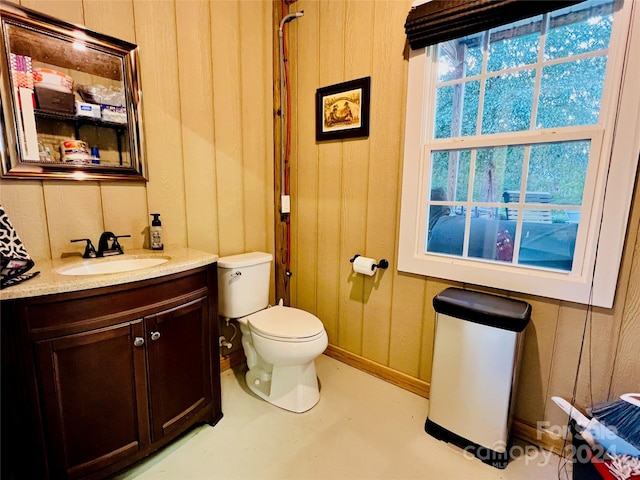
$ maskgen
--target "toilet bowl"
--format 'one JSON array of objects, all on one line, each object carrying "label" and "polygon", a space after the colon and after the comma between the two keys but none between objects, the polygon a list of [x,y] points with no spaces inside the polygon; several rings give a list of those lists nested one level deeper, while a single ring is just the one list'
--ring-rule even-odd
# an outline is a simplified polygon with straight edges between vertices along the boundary
[{"label": "toilet bowl", "polygon": [[328,344],[327,334],[320,319],[306,311],[281,305],[268,307],[271,255],[260,252],[251,252],[243,254],[218,258],[219,315],[238,321],[242,334],[242,343],[247,362],[248,370],[245,376],[248,388],[259,397],[281,408],[298,413],[311,409],[319,401],[320,395],[314,360],[324,351]]},{"label": "toilet bowl", "polygon": [[314,360],[327,348],[328,338],[321,321],[311,314],[302,310],[283,306],[276,306],[239,319],[242,335],[242,342],[249,369],[245,376],[248,388],[261,398],[281,408],[298,413],[311,409],[319,401],[320,395]]}]

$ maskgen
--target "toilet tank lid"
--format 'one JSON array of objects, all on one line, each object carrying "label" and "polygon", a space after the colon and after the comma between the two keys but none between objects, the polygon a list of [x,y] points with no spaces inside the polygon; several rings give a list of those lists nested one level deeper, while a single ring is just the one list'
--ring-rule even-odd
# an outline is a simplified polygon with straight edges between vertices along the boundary
[{"label": "toilet tank lid", "polygon": [[262,252],[249,252],[240,254],[222,257],[218,257],[218,266],[224,268],[237,268],[271,262],[273,258],[271,254]]}]

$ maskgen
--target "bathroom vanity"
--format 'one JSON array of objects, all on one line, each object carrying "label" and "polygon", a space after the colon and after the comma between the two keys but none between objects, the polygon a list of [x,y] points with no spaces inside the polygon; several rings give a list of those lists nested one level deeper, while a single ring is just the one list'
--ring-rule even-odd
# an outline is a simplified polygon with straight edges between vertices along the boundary
[{"label": "bathroom vanity", "polygon": [[127,466],[165,445],[194,424],[205,422],[213,425],[222,417],[220,397],[217,309],[217,256],[186,249],[162,252],[169,260],[161,265],[132,272],[67,277],[61,273],[64,264],[36,265],[42,272],[39,277],[2,291],[1,313],[2,343],[2,478],[102,478]]}]

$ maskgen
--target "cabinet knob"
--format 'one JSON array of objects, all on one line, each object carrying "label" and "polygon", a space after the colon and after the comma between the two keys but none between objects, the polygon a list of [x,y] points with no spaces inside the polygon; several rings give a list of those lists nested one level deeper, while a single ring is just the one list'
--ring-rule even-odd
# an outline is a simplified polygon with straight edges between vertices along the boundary
[{"label": "cabinet knob", "polygon": [[154,341],[158,340],[159,339],[161,335],[160,332],[156,331],[152,332],[151,333],[151,340]]},{"label": "cabinet knob", "polygon": [[140,337],[136,337],[134,340],[134,346],[139,347],[143,345],[144,343],[144,338]]}]

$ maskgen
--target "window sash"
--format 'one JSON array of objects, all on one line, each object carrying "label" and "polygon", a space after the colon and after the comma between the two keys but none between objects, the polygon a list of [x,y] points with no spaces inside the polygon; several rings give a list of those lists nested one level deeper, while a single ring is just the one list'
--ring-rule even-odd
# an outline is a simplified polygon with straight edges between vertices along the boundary
[{"label": "window sash", "polygon": [[[446,258],[445,262],[462,260],[483,263],[496,263],[496,261],[472,257],[467,257],[468,237],[470,233],[470,215],[466,216],[464,233],[463,256],[449,255],[425,251],[428,225],[427,219],[430,205],[431,161],[433,152],[452,150],[475,150],[479,148],[502,147],[520,145],[527,147],[542,144],[575,141],[590,141],[589,165],[597,164],[602,150],[603,128],[594,126],[580,131],[574,127],[568,132],[547,131],[537,135],[530,135],[537,132],[529,132],[525,135],[499,135],[493,135],[491,139],[476,137],[467,142],[463,141],[432,141],[423,145],[420,156],[420,188],[417,202],[419,206],[417,215],[418,223],[413,251],[416,258],[429,259],[433,257]],[[528,275],[544,278],[554,277],[560,279],[570,276],[580,279],[585,273],[584,268],[586,255],[588,219],[594,205],[598,168],[587,168],[583,196],[579,211],[583,212],[577,231],[572,267],[570,272],[535,266],[529,266],[517,263],[523,220],[522,215],[517,219],[516,234],[514,249],[514,263],[498,262],[505,269],[517,268],[520,272],[526,270]],[[475,201],[468,195],[466,201],[446,201],[448,205],[465,206],[468,210],[477,206],[481,207],[496,206],[506,207],[508,205],[502,201],[492,202]],[[544,206],[550,209],[565,208],[565,205],[550,203]],[[536,208],[535,204],[527,204],[529,208]]]}]

